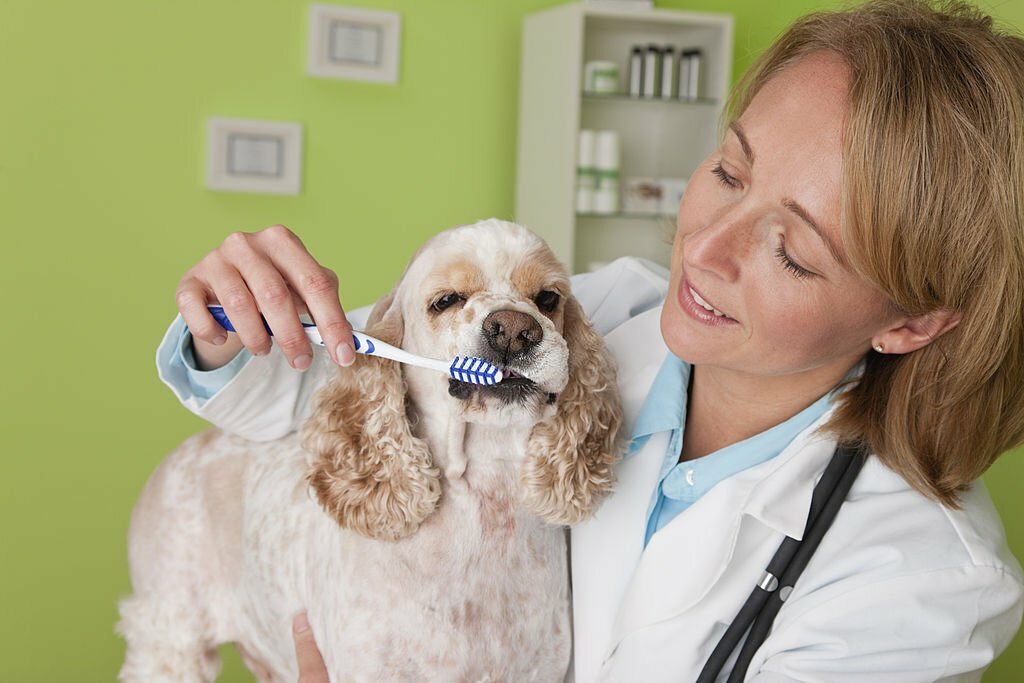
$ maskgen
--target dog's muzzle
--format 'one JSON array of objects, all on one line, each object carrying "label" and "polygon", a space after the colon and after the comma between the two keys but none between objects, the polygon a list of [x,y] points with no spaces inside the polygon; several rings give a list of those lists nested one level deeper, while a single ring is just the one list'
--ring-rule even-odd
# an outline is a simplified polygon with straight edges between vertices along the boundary
[{"label": "dog's muzzle", "polygon": [[[489,314],[482,323],[481,331],[485,345],[484,353],[476,354],[485,360],[501,368],[505,377],[501,382],[495,385],[474,385],[452,379],[449,383],[449,395],[461,400],[468,399],[476,390],[496,397],[506,403],[522,402],[542,391],[536,382],[512,369],[513,365],[526,374],[537,353],[544,334],[540,324],[530,314],[513,310],[498,310]],[[547,403],[553,403],[557,395],[549,394]]]}]

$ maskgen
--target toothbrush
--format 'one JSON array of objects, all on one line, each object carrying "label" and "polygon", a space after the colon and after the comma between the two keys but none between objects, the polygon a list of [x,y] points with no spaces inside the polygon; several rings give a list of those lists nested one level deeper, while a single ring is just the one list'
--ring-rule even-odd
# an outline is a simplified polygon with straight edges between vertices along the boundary
[{"label": "toothbrush", "polygon": [[[477,385],[492,385],[502,382],[503,372],[492,364],[477,357],[456,357],[450,362],[422,357],[411,353],[358,331],[353,331],[353,344],[356,351],[365,355],[376,355],[400,362],[442,372],[456,380]],[[235,328],[220,305],[207,305],[208,309],[215,319],[225,330],[234,332]],[[309,341],[324,347],[324,342],[315,324],[302,322],[304,331]],[[268,334],[273,337],[273,333],[262,314],[261,319]]]}]

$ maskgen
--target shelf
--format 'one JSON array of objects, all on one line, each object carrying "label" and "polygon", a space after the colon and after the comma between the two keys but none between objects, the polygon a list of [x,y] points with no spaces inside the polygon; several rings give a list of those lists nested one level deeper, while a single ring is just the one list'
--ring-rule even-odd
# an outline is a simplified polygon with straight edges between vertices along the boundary
[{"label": "shelf", "polygon": [[657,213],[617,212],[615,213],[594,213],[576,213],[577,218],[593,218],[606,219],[610,218],[625,219],[655,220],[664,219],[675,221],[675,214]]},{"label": "shelf", "polygon": [[682,106],[697,106],[717,108],[719,104],[718,100],[707,98],[685,99],[672,98],[668,99],[658,97],[634,97],[624,93],[603,94],[584,92],[581,99],[585,102],[625,102],[659,104]]}]

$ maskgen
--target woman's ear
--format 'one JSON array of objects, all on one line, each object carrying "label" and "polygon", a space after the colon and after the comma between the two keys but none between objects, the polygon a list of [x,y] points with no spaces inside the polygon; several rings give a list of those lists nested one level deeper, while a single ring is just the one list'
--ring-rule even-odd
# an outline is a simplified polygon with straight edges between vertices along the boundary
[{"label": "woman's ear", "polygon": [[[300,432],[302,446],[311,455],[312,463],[307,478],[323,508],[342,526],[371,538],[395,540],[412,534],[435,508],[441,493],[439,473],[434,466],[426,443],[411,434],[406,412],[406,391],[399,364],[385,359],[357,354],[355,363],[347,368],[339,368],[331,381],[317,393],[313,413]],[[395,346],[401,346],[404,323],[393,293],[376,304],[367,325],[367,333]]]},{"label": "woman's ear", "polygon": [[960,312],[942,309],[906,319],[901,325],[877,334],[872,340],[872,345],[876,350],[881,348],[883,353],[905,354],[916,350],[925,346],[946,332],[954,328],[960,321],[962,316]]},{"label": "woman's ear", "polygon": [[532,432],[521,474],[523,504],[531,511],[550,522],[558,524],[572,524],[588,518],[614,487],[613,465],[619,460],[622,449],[618,434],[622,415],[614,364],[600,336],[594,331],[575,298],[569,295],[566,300],[563,334],[569,350],[569,381],[557,399],[555,416],[535,426]]}]

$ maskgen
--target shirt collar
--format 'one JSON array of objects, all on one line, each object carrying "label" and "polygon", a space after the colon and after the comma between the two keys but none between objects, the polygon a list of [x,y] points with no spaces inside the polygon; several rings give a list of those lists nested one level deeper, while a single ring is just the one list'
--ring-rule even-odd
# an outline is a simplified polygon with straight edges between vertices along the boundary
[{"label": "shirt collar", "polygon": [[[636,420],[626,454],[627,458],[642,448],[653,434],[664,432],[681,432],[685,423],[691,365],[669,352],[666,356],[653,382]],[[865,365],[863,359],[852,367],[838,387],[819,399],[815,404],[790,420],[812,422],[828,409],[836,396],[848,387],[848,383],[859,380]],[[787,431],[782,425],[777,425],[774,431]]]},{"label": "shirt collar", "polygon": [[682,430],[685,420],[690,372],[691,366],[671,353],[668,353],[648,393],[635,422],[627,455],[631,455],[642,447],[652,434],[668,431]]}]

